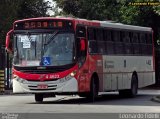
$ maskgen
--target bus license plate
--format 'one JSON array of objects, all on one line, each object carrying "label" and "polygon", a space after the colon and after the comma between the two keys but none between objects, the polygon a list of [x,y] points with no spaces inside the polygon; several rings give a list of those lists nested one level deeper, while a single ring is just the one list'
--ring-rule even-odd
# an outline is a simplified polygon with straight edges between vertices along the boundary
[{"label": "bus license plate", "polygon": [[48,85],[44,84],[40,84],[36,87],[38,87],[38,89],[48,89]]}]

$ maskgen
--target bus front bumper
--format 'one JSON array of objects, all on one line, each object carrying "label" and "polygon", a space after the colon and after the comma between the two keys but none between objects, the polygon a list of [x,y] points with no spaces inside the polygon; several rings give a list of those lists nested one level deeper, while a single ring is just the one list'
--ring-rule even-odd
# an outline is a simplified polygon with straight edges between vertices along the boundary
[{"label": "bus front bumper", "polygon": [[75,93],[73,92],[78,92],[78,84],[77,80],[73,77],[70,77],[72,78],[66,80],[65,76],[64,78],[59,79],[54,81],[42,81],[44,82],[36,81],[28,81],[21,78],[19,78],[13,79],[13,93],[49,93],[53,92],[58,93],[65,93],[70,92]]}]

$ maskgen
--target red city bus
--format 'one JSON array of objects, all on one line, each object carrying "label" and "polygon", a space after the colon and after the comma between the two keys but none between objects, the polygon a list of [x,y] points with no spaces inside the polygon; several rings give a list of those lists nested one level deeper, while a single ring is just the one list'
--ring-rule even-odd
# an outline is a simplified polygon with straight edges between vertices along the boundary
[{"label": "red city bus", "polygon": [[[13,29],[8,32],[6,38],[6,49],[13,54],[13,93],[23,93],[27,92],[35,94],[35,101],[42,102],[44,97],[53,96],[60,94],[77,94],[83,97],[88,97],[93,100],[101,93],[109,91],[119,91],[120,95],[128,96],[132,97],[136,96],[138,88],[144,87],[155,83],[154,56],[154,51],[152,35],[152,29],[147,27],[134,26],[104,21],[95,21],[73,18],[57,18],[48,17],[46,18],[34,18],[15,21],[13,25]],[[14,38],[11,40],[11,35]]]}]

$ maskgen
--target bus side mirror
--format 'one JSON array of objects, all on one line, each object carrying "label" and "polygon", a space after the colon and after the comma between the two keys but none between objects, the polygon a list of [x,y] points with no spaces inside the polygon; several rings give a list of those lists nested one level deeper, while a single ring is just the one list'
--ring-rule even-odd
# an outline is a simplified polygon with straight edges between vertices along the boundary
[{"label": "bus side mirror", "polygon": [[13,33],[13,29],[9,31],[6,36],[6,48],[7,52],[11,53],[12,51],[12,44],[10,38],[11,40],[11,36]]},{"label": "bus side mirror", "polygon": [[86,50],[86,46],[85,39],[84,38],[80,38],[80,51],[85,51]]}]

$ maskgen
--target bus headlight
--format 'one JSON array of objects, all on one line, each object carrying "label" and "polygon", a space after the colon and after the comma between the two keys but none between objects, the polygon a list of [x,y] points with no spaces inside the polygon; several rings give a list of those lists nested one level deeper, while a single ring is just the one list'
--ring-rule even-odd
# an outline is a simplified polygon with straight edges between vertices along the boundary
[{"label": "bus headlight", "polygon": [[71,79],[72,78],[76,75],[76,71],[72,71],[69,75],[65,77],[66,81]]},{"label": "bus headlight", "polygon": [[27,80],[17,77],[16,80],[19,82],[24,84],[28,82]]},{"label": "bus headlight", "polygon": [[74,77],[76,75],[76,71],[74,71],[70,73],[70,76]]},{"label": "bus headlight", "polygon": [[75,76],[76,75],[76,71],[74,71],[72,72],[64,78],[62,78],[60,79],[60,83],[62,83],[69,80]]},{"label": "bus headlight", "polygon": [[14,74],[13,75],[12,79],[13,77],[13,79],[18,78],[18,76]]}]

